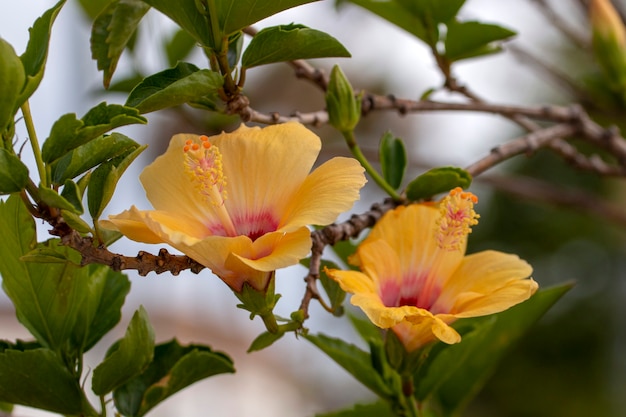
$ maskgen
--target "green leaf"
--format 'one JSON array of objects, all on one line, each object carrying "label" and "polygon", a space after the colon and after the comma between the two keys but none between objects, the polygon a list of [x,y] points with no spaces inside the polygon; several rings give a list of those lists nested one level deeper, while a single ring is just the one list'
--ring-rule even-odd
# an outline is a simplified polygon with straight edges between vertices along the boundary
[{"label": "green leaf", "polygon": [[65,222],[73,229],[81,233],[85,234],[90,233],[95,233],[90,226],[74,212],[66,210],[61,210],[61,214]]},{"label": "green leaf", "polygon": [[122,273],[116,272],[103,265],[91,265],[87,267],[89,272],[89,283],[81,310],[82,314],[78,318],[72,337],[73,344],[78,347],[81,352],[85,352],[90,349],[121,320],[121,309],[130,290],[130,280]]},{"label": "green leaf", "polygon": [[195,39],[187,32],[179,28],[174,34],[170,40],[163,46],[170,66],[174,67],[179,61],[183,61],[190,53],[196,45]]},{"label": "green leaf", "polygon": [[73,208],[69,210],[76,214],[82,214],[84,211],[82,203],[83,192],[77,183],[73,181],[68,179],[64,183],[61,195],[65,200],[72,204]]},{"label": "green leaf", "polygon": [[181,346],[175,339],[169,342],[157,345],[154,350],[154,359],[147,369],[140,375],[125,384],[114,391],[114,399],[116,408],[125,416],[136,417],[144,415],[156,405],[175,393],[198,381],[217,374],[234,372],[232,360],[227,356],[206,346],[198,345]]},{"label": "green leaf", "polygon": [[334,412],[320,414],[316,414],[316,417],[398,417],[398,414],[393,411],[393,410],[387,402],[380,401],[370,404],[357,404],[352,408]]},{"label": "green leaf", "polygon": [[92,58],[96,60],[98,70],[103,70],[103,83],[106,89],[108,87],[121,55],[135,32],[141,20],[151,6],[140,0],[112,0],[99,14],[94,21],[90,40],[91,44]]},{"label": "green leaf", "polygon": [[199,43],[204,46],[211,47],[215,47],[211,33],[211,27],[209,21],[206,16],[199,12],[195,0],[180,0],[176,1],[166,0],[145,0],[143,1],[153,7],[171,19],[187,32]]},{"label": "green leaf", "polygon": [[370,354],[360,349],[354,345],[337,338],[329,337],[321,334],[319,335],[305,335],[304,337],[319,348],[338,364],[351,374],[364,385],[382,398],[389,398],[393,393],[379,373],[374,368]]},{"label": "green leaf", "polygon": [[114,132],[109,135],[103,135],[87,143],[72,150],[51,164],[52,180],[55,184],[63,184],[66,180],[74,178],[92,168],[106,161],[132,151],[140,147],[135,141],[119,133]]},{"label": "green leaf", "polygon": [[147,121],[136,109],[119,105],[108,105],[102,102],[87,112],[80,120],[76,119],[76,115],[72,113],[64,115],[55,122],[51,130],[50,135],[43,145],[42,150],[42,157],[45,163],[50,163],[61,157],[70,151],[98,137],[111,130],[121,126],[132,124],[145,124]]},{"label": "green leaf", "polygon": [[5,149],[0,148],[0,194],[8,194],[21,191],[26,187],[29,179],[28,173],[28,168],[23,164],[19,158]]},{"label": "green leaf", "polygon": [[193,64],[180,62],[177,66],[153,75],[146,78],[132,90],[126,102],[126,106],[137,108],[142,114],[199,100],[206,96],[216,92],[221,86],[223,81],[221,76],[216,72],[205,69],[200,70]]},{"label": "green leaf", "polygon": [[406,31],[420,39],[434,48],[439,40],[439,35],[438,24],[445,23],[452,21],[466,0],[348,0],[347,0],[345,0],[364,8]]},{"label": "green leaf", "polygon": [[101,396],[110,392],[124,384],[141,373],[148,367],[154,356],[154,333],[144,308],[140,307],[133,316],[126,331],[125,336],[111,347],[104,361],[93,370],[92,388],[95,394]]},{"label": "green leaf", "polygon": [[34,22],[33,27],[29,29],[30,37],[25,52],[20,56],[26,75],[26,82],[22,89],[15,108],[19,108],[37,89],[43,77],[46,63],[52,26],[66,0],[61,0],[56,5],[49,9],[39,18]]},{"label": "green leaf", "polygon": [[407,198],[412,201],[416,201],[433,197],[437,194],[446,192],[456,187],[467,188],[471,185],[472,178],[468,172],[458,167],[438,167],[430,170],[422,174],[407,185],[406,192]]},{"label": "green leaf", "polygon": [[12,46],[0,37],[0,134],[4,131],[13,119],[15,115],[17,108],[16,104],[20,93],[25,82],[25,71],[22,63],[16,54]]},{"label": "green leaf", "polygon": [[379,158],[380,160],[382,173],[385,181],[395,189],[400,187],[406,169],[407,161],[407,155],[405,147],[402,140],[399,138],[395,138],[390,132],[386,132],[382,137],[379,146]]},{"label": "green leaf", "polygon": [[374,325],[369,319],[365,318],[358,317],[352,314],[347,314],[354,328],[364,341],[368,342],[373,341],[377,341],[383,344],[383,335],[381,329]]},{"label": "green leaf", "polygon": [[255,351],[259,351],[268,347],[277,341],[284,336],[284,332],[279,332],[271,333],[266,331],[262,333],[257,337],[253,341],[247,351],[248,354]]},{"label": "green leaf", "polygon": [[571,288],[571,283],[541,290],[528,300],[501,313],[485,317],[460,320],[454,327],[470,326],[476,329],[464,335],[460,344],[448,346],[429,363],[424,366],[424,374],[416,378],[417,385],[416,396],[425,398],[430,392],[444,411],[444,415],[456,415],[478,392],[493,373],[499,361],[507,350]]},{"label": "green leaf", "polygon": [[452,22],[448,24],[445,45],[445,56],[451,61],[456,61],[498,51],[499,49],[493,43],[504,40],[516,35],[516,32],[500,26],[471,21],[472,22]]},{"label": "green leaf", "polygon": [[[12,196],[6,201],[0,203],[0,229],[3,233],[3,237],[0,241],[0,273],[4,290],[14,304],[18,320],[31,332],[42,345],[54,349],[62,347],[72,333],[80,311],[80,306],[86,292],[88,281],[85,276],[85,270],[75,265],[80,262],[80,255],[65,247],[58,246],[57,241],[53,240],[37,245],[36,241],[34,220],[18,196]],[[36,248],[51,250],[73,262],[60,263],[38,263],[24,262],[19,259]]]},{"label": "green leaf", "polygon": [[97,415],[91,407],[85,398],[77,378],[71,374],[59,357],[51,350],[42,348],[22,351],[8,349],[0,353],[0,401],[46,410],[66,415]]},{"label": "green leaf", "polygon": [[298,59],[308,59],[330,57],[350,57],[350,53],[333,37],[326,33],[297,24],[291,24],[265,28],[260,31],[252,40],[244,52],[242,59],[242,66],[248,68],[271,63],[290,61]]},{"label": "green leaf", "polygon": [[97,16],[110,2],[110,0],[78,0],[78,2],[83,11],[87,14],[89,20],[94,20]]},{"label": "green leaf", "polygon": [[266,1],[244,0],[221,0],[216,2],[217,14],[223,34],[229,35],[255,23],[263,19],[274,15],[282,11],[301,5],[314,2],[318,0],[282,0]]},{"label": "green leaf", "polygon": [[57,208],[71,211],[75,209],[74,205],[68,201],[63,197],[55,191],[49,188],[39,186],[39,193],[42,201],[49,206]]},{"label": "green leaf", "polygon": [[124,172],[128,167],[148,145],[144,145],[137,148],[132,149],[121,155],[102,164],[94,170],[90,177],[89,184],[87,191],[87,200],[89,211],[94,221],[98,219],[106,206],[112,197],[118,182]]}]

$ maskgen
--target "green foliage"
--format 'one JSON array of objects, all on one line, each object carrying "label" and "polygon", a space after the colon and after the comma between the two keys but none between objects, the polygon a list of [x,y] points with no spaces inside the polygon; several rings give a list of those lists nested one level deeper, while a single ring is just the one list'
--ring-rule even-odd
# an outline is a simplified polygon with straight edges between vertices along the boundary
[{"label": "green foliage", "polygon": [[133,316],[129,324],[124,337],[115,343],[109,350],[105,359],[93,370],[92,389],[97,395],[102,396],[121,386],[142,373],[152,361],[154,356],[154,333],[144,308],[140,307]]},{"label": "green foliage", "polygon": [[176,339],[166,343],[160,344],[155,347],[153,360],[143,373],[132,379],[114,391],[114,399],[116,407],[124,416],[135,417],[143,416],[156,405],[182,389],[200,380],[217,374],[234,372],[232,360],[227,356],[206,346],[200,345],[181,346]]},{"label": "green foliage", "polygon": [[214,46],[211,31],[210,23],[206,15],[202,14],[196,6],[196,0],[181,0],[174,2],[167,0],[145,0],[143,1],[171,19],[187,32],[201,45],[210,47]]},{"label": "green foliage", "polygon": [[407,153],[403,141],[399,138],[393,136],[390,132],[386,132],[381,138],[379,146],[379,157],[382,173],[385,180],[389,185],[395,189],[399,188],[405,173],[407,164]]},{"label": "green foliage", "polygon": [[450,22],[456,15],[465,2],[465,0],[450,0],[446,1],[434,0],[388,0],[384,1],[372,0],[341,0],[340,2],[346,1],[355,4],[364,8],[412,34],[434,48],[439,39],[439,33],[438,24]]},{"label": "green foliage", "polygon": [[248,68],[272,63],[302,59],[308,59],[328,57],[350,57],[350,53],[334,38],[326,33],[297,24],[292,24],[266,28],[260,31],[252,40],[244,52],[242,59],[242,66]]},{"label": "green foliage", "polygon": [[121,177],[130,164],[146,149],[147,145],[131,148],[120,155],[103,163],[95,169],[91,175],[87,192],[87,200],[89,212],[95,221],[99,218],[102,212],[109,202]]},{"label": "green foliage", "polygon": [[71,211],[75,210],[75,206],[55,191],[49,188],[40,186],[38,191],[42,202],[43,202],[50,207],[53,207]]},{"label": "green foliage", "polygon": [[178,62],[184,60],[196,45],[194,38],[187,32],[179,28],[164,46],[164,50],[167,56],[167,59],[170,67],[174,67]]},{"label": "green foliage", "polygon": [[81,353],[89,350],[120,321],[122,308],[126,297],[130,290],[130,282],[126,275],[112,270],[102,265],[91,265],[86,267],[89,280],[80,314],[76,323],[74,332],[72,334],[72,343]]},{"label": "green foliage", "polygon": [[263,19],[293,7],[313,2],[318,0],[279,0],[268,2],[263,2],[248,0],[216,0],[216,6],[217,18],[219,22],[222,33],[226,35],[239,31]]},{"label": "green foliage", "polygon": [[[12,196],[5,202],[0,203],[0,228],[3,232],[3,237],[0,241],[0,273],[4,290],[14,304],[19,321],[30,331],[43,346],[59,350],[72,335],[80,310],[81,303],[85,296],[88,281],[85,276],[85,270],[75,266],[81,259],[67,248],[58,247],[55,241],[50,241],[46,244],[37,244],[36,239],[34,221],[18,197]],[[75,262],[51,263],[36,263],[22,262],[20,258],[38,247],[48,249]]]},{"label": "green foliage", "polygon": [[52,26],[66,0],[61,0],[54,6],[48,10],[39,18],[34,23],[33,27],[29,30],[30,36],[25,52],[20,56],[26,75],[26,82],[22,89],[19,97],[16,103],[16,109],[29,99],[29,98],[37,89],[43,77],[48,51],[50,37]]},{"label": "green foliage", "polygon": [[267,331],[262,333],[254,339],[247,351],[249,353],[262,350],[270,346],[284,336],[284,332],[278,332],[272,333]]},{"label": "green foliage", "polygon": [[17,156],[4,149],[0,148],[0,194],[8,194],[21,191],[26,187],[29,179],[28,174],[29,174],[28,169]]},{"label": "green foliage", "polygon": [[570,283],[541,290],[527,301],[496,315],[478,318],[460,320],[455,327],[473,329],[464,335],[461,343],[449,346],[439,346],[440,352],[431,352],[432,359],[426,362],[420,372],[416,376],[416,396],[421,399],[431,396],[443,411],[443,415],[457,415],[478,392],[493,373],[500,359],[520,337],[546,313],[551,306],[573,287]]},{"label": "green foliage", "polygon": [[316,417],[398,417],[398,414],[393,410],[391,408],[387,402],[380,401],[370,404],[356,404],[354,407],[340,411],[320,414],[316,414]]},{"label": "green foliage", "polygon": [[135,141],[122,134],[113,132],[111,135],[104,135],[92,140],[81,146],[75,148],[51,164],[52,182],[56,184],[62,184],[67,180],[72,179],[84,173],[90,169],[104,162],[133,151],[140,147]]},{"label": "green foliage", "polygon": [[64,115],[55,122],[51,130],[49,138],[45,142],[42,148],[42,157],[44,162],[49,163],[53,162],[72,150],[98,137],[111,130],[121,126],[138,123],[142,124],[146,123],[146,119],[140,115],[136,109],[114,104],[108,105],[103,102],[88,111],[79,121],[73,113]]},{"label": "green foliage", "polygon": [[106,89],[109,85],[112,77],[122,53],[135,32],[141,20],[150,8],[146,3],[140,0],[113,0],[100,12],[94,21],[92,28],[91,41],[92,58],[96,60],[98,69],[103,71],[103,83]]},{"label": "green foliage", "polygon": [[50,411],[66,415],[95,415],[95,412],[87,402],[77,379],[70,372],[54,351],[44,348],[21,350],[8,349],[0,352],[0,401],[13,404],[18,404]]},{"label": "green foliage", "polygon": [[430,198],[440,193],[448,191],[456,187],[467,188],[471,185],[472,178],[468,172],[460,168],[454,167],[441,167],[439,168],[434,168],[420,175],[408,184],[406,191],[407,198],[412,201],[418,201],[424,199]]},{"label": "green foliage", "polygon": [[204,97],[214,93],[222,86],[222,78],[219,73],[204,69],[200,69],[192,64],[179,62],[176,67],[162,71],[146,78],[132,90],[125,105],[136,108],[140,113],[147,113],[162,109],[176,106],[181,104],[201,101]]},{"label": "green foliage", "polygon": [[12,46],[0,37],[0,133],[5,130],[14,117],[17,107],[17,101],[20,93],[25,82],[25,71],[22,63],[16,54]]},{"label": "green foliage", "polygon": [[451,61],[455,61],[484,55],[499,52],[500,48],[495,42],[507,39],[515,35],[515,32],[506,28],[496,25],[470,21],[471,22],[452,22],[447,25],[447,32],[445,40],[445,56]]},{"label": "green foliage", "polygon": [[357,332],[365,342],[370,343],[373,341],[381,344],[383,343],[382,334],[382,330],[376,326],[367,318],[358,317],[352,314],[348,314],[348,318],[350,319],[352,325]]},{"label": "green foliage", "polygon": [[321,335],[306,335],[305,338],[316,346],[325,353],[338,364],[351,374],[364,385],[382,398],[389,398],[393,393],[386,382],[373,365],[371,355],[354,345],[339,339],[320,334]]}]

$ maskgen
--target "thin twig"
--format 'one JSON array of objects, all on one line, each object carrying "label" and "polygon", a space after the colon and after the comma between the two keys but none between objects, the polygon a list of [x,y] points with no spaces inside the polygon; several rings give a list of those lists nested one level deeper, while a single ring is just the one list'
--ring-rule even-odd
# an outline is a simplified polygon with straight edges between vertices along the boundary
[{"label": "thin twig", "polygon": [[588,37],[582,34],[571,25],[561,18],[561,14],[555,11],[551,5],[545,0],[532,0],[537,7],[541,9],[542,13],[552,25],[560,31],[578,48],[583,50],[590,48],[589,40]]},{"label": "thin twig", "polygon": [[558,124],[541,130],[535,131],[493,148],[489,154],[478,161],[465,168],[472,176],[476,176],[498,164],[514,156],[525,153],[533,153],[538,149],[548,145],[552,141],[561,138],[570,136],[574,134],[578,131],[577,127],[570,124]]}]

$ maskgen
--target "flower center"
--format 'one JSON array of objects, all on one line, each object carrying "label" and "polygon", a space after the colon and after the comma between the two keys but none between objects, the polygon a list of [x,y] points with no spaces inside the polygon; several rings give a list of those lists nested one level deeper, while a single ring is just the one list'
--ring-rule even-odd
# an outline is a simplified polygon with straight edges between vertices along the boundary
[{"label": "flower center", "polygon": [[471,231],[471,226],[477,225],[479,216],[474,210],[474,204],[478,203],[478,198],[470,192],[465,192],[459,187],[450,191],[449,195],[444,198],[439,205],[440,217],[437,222],[437,226],[435,235],[439,248],[449,251],[462,250],[462,245],[463,240]]},{"label": "flower center", "polygon": [[227,198],[225,187],[227,183],[223,171],[222,156],[218,148],[210,143],[208,137],[204,135],[200,137],[200,143],[195,142],[191,139],[187,140],[183,148],[185,159],[185,169],[195,187],[198,192],[213,210],[222,226],[226,235],[231,236],[237,235],[234,225],[225,207],[224,203]]}]

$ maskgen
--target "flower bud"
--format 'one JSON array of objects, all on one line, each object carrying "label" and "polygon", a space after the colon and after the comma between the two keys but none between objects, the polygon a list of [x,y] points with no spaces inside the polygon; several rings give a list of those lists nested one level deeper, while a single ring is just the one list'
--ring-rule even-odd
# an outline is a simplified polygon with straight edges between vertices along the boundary
[{"label": "flower bud", "polygon": [[329,123],[341,132],[345,132],[352,131],[358,123],[361,115],[361,97],[355,97],[352,87],[347,79],[339,67],[335,65],[332,70],[326,94],[326,104],[329,117]]},{"label": "flower bud", "polygon": [[589,7],[589,17],[591,25],[593,46],[596,57],[614,89],[626,91],[626,29],[620,16],[613,6],[610,0],[591,0]]}]

